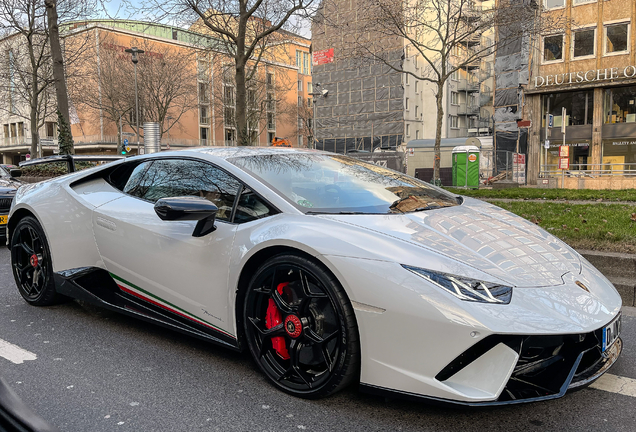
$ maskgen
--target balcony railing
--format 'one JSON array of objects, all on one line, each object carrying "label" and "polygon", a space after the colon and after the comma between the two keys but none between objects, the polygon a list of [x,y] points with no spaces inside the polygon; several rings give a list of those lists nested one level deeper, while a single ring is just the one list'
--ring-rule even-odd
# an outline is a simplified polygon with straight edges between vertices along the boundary
[{"label": "balcony railing", "polygon": [[480,107],[476,105],[464,104],[460,104],[459,108],[458,109],[458,114],[461,115],[474,115],[479,114],[480,108]]},{"label": "balcony railing", "polygon": [[479,90],[479,83],[473,81],[465,80],[467,79],[462,79],[458,84],[458,90],[462,91],[471,92],[478,92]]}]

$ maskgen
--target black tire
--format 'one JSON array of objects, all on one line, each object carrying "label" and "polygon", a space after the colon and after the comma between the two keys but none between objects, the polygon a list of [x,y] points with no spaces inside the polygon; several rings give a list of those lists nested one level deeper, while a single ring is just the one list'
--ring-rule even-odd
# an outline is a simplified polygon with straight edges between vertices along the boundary
[{"label": "black tire", "polygon": [[276,387],[290,394],[309,399],[324,397],[340,390],[358,378],[360,361],[358,331],[352,306],[339,282],[319,264],[300,256],[288,254],[273,257],[260,266],[252,278],[245,296],[243,318],[246,339],[252,356],[259,367]]},{"label": "black tire", "polygon": [[55,291],[52,262],[50,252],[43,229],[35,218],[29,216],[21,219],[13,231],[11,238],[11,260],[14,278],[19,291],[25,301],[34,306],[45,306],[57,303],[61,297]]}]

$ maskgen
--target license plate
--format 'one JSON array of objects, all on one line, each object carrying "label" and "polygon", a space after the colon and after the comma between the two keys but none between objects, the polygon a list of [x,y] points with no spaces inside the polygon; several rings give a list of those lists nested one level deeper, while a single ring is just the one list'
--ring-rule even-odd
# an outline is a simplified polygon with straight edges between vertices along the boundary
[{"label": "license plate", "polygon": [[602,352],[605,352],[618,338],[620,334],[621,328],[621,314],[617,318],[609,324],[603,328],[602,339]]},{"label": "license plate", "polygon": [[0,225],[6,225],[8,221],[8,215],[0,215]]}]

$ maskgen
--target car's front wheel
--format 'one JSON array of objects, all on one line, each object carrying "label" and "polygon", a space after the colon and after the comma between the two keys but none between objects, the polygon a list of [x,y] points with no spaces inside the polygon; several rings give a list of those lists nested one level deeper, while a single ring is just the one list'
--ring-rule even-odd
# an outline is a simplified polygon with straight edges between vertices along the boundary
[{"label": "car's front wheel", "polygon": [[291,394],[307,398],[324,397],[341,389],[357,377],[359,364],[359,347],[357,326],[351,304],[339,283],[317,263],[297,255],[279,255],[265,262],[252,277],[244,302],[244,329],[251,354],[261,369],[275,386]]},{"label": "car's front wheel", "polygon": [[37,306],[44,306],[54,304],[59,298],[55,290],[52,263],[49,249],[43,229],[35,218],[29,216],[21,219],[13,231],[11,238],[11,260],[14,278],[19,291],[23,298],[30,304]]}]

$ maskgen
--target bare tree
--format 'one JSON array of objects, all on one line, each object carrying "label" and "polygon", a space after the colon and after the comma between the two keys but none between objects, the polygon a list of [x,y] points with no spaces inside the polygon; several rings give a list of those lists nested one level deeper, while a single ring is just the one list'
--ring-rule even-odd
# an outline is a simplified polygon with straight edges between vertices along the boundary
[{"label": "bare tree", "polygon": [[[146,51],[139,55],[138,76],[140,120],[160,123],[161,136],[177,124],[184,114],[197,107],[197,82],[194,57],[196,52],[187,50],[178,51],[174,48],[144,40],[134,40],[130,43]],[[68,84],[74,100],[98,118],[101,113],[115,125],[123,124],[129,127],[137,133],[135,106],[134,71],[129,55],[123,51],[128,47],[117,45],[114,38],[102,34],[97,45],[91,52],[87,51],[83,62],[79,68],[82,74],[78,73]],[[118,126],[118,142],[122,145]]]},{"label": "bare tree", "polygon": [[[0,89],[11,103],[0,105],[0,108],[29,121],[31,138],[31,154],[37,155],[39,140],[39,130],[56,111],[56,101],[51,89],[54,84],[53,68],[49,38],[49,28],[45,4],[40,0],[3,0],[0,4],[0,34],[7,35],[1,42],[2,50],[7,52],[0,61],[2,67],[0,73]],[[66,19],[76,18],[83,13],[82,0],[64,0],[55,7],[60,16]],[[73,61],[78,51],[67,52],[67,60]],[[74,49],[81,51],[83,44],[75,44]],[[62,76],[64,70],[62,65]]]},{"label": "bare tree", "polygon": [[[247,83],[246,94],[246,121],[248,133],[248,145],[255,145],[259,136],[270,126],[275,126],[276,121],[291,121],[296,118],[296,105],[288,102],[285,97],[297,82],[290,74],[277,73],[276,68],[266,62],[261,61],[261,67],[257,68]],[[218,79],[214,79],[212,105],[215,115],[216,126],[228,131],[232,134],[237,130],[236,117],[236,85],[233,64],[224,53],[217,53],[211,57],[213,65],[215,63],[214,74]],[[228,137],[224,132],[224,140],[233,142],[237,141],[237,136]]]},{"label": "bare tree", "polygon": [[237,133],[237,141],[239,145],[249,145],[252,135],[249,124],[250,110],[248,96],[249,88],[254,86],[249,81],[256,78],[261,60],[266,59],[273,50],[284,51],[280,48],[290,36],[280,31],[293,25],[292,18],[306,14],[316,0],[146,0],[146,6],[180,20],[197,21],[192,29],[201,32],[211,33],[218,38],[219,46],[215,47],[224,51],[232,61],[235,89],[235,125]]},{"label": "bare tree", "polygon": [[[443,105],[444,89],[447,81],[453,73],[492,55],[498,50],[520,41],[521,37],[527,37],[557,26],[553,18],[544,18],[538,12],[538,4],[533,0],[516,1],[504,0],[416,0],[405,1],[386,0],[361,1],[358,5],[357,19],[345,19],[337,13],[337,2],[326,1],[318,17],[319,25],[338,26],[342,29],[343,37],[351,42],[349,48],[343,55],[372,63],[382,63],[392,70],[434,84],[437,119],[435,141],[434,181],[439,181],[440,149],[444,111]],[[423,60],[423,68],[408,67],[403,60],[406,55]],[[504,36],[494,37],[495,29],[501,26],[510,30]],[[333,16],[339,16],[339,22],[334,22]],[[488,33],[491,37],[481,38]]]}]

